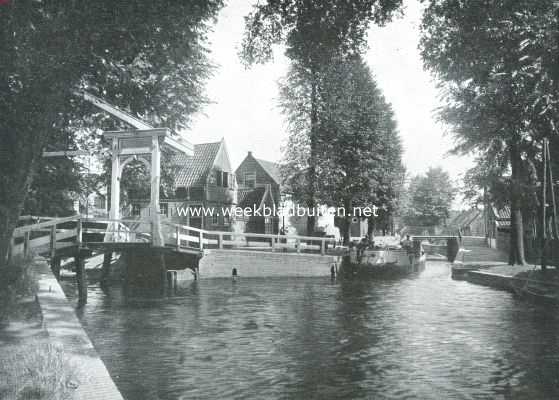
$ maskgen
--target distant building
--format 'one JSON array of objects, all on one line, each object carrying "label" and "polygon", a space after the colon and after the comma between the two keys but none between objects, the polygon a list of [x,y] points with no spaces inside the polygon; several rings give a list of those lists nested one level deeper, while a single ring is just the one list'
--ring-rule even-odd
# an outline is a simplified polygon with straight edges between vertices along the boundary
[{"label": "distant building", "polygon": [[459,231],[462,236],[477,236],[486,237],[486,223],[483,209],[482,211],[473,207],[472,209],[460,211],[448,221],[447,226],[451,231]]},{"label": "distant building", "polygon": [[[238,207],[243,208],[249,208],[252,210],[262,210],[266,207],[272,210],[282,207],[280,166],[276,163],[255,158],[250,151],[235,171],[238,181]],[[238,219],[239,229],[245,232],[258,233],[277,234],[280,228],[278,215],[264,216],[245,215],[243,218]]]},{"label": "distant building", "polygon": [[[173,156],[172,163],[174,167],[174,197],[160,200],[160,211],[163,216],[174,222],[202,229],[230,231],[234,222],[232,217],[224,214],[223,210],[232,208],[236,203],[236,180],[231,165],[224,139],[218,142],[195,144],[193,157],[181,154]],[[149,212],[147,207],[149,203],[148,199],[132,201],[130,213],[134,216],[143,215]]]},{"label": "distant building", "polygon": [[[293,215],[297,205],[293,198],[291,190],[282,183],[280,164],[256,158],[250,150],[235,172],[238,182],[238,206],[243,208],[247,207],[253,209],[262,210],[265,206],[272,210],[275,205],[276,210],[282,209],[285,215],[265,216],[245,216],[242,220],[238,220],[239,230],[252,233],[278,234],[283,228],[288,234],[308,235],[306,227],[308,217]],[[339,230],[334,226],[334,215],[325,215],[317,218],[316,231],[339,238]]]}]

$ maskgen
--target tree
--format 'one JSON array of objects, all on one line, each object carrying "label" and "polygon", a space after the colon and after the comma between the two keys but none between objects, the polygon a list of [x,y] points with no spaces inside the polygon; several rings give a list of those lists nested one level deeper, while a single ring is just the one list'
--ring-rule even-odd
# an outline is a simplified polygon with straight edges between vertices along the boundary
[{"label": "tree", "polygon": [[438,167],[436,168],[430,168],[424,176],[417,176],[413,178],[409,185],[409,201],[407,213],[404,217],[405,223],[412,226],[431,227],[441,225],[449,217],[453,199],[455,196],[455,191],[448,173]]},{"label": "tree", "polygon": [[556,132],[557,120],[557,81],[559,65],[557,58],[557,3],[549,1],[535,2],[524,0],[505,0],[481,3],[477,1],[433,0],[428,3],[423,19],[421,47],[425,65],[434,72],[441,81],[446,94],[446,103],[440,116],[453,127],[457,141],[456,152],[479,152],[482,159],[487,160],[506,158],[510,173],[509,200],[511,207],[511,246],[510,263],[524,263],[523,235],[521,204],[523,198],[521,188],[527,184],[523,179],[522,165],[535,141]]},{"label": "tree", "polygon": [[[329,64],[332,59],[341,55],[358,55],[364,47],[367,29],[371,21],[381,24],[388,21],[401,4],[401,0],[336,0],[325,2],[306,0],[268,0],[261,4],[255,5],[253,11],[245,18],[246,28],[240,56],[247,65],[268,62],[273,56],[273,45],[283,43],[286,48],[286,54],[300,74],[304,73],[310,100],[308,115],[308,142],[300,144],[306,145],[308,160],[305,181],[307,206],[312,209],[316,204],[318,157],[318,89],[321,71]],[[316,219],[312,216],[307,219],[307,232],[313,232]]]},{"label": "tree", "polygon": [[[115,2],[107,0],[83,3],[54,0],[46,2],[14,1],[0,6],[0,106],[3,110],[0,122],[0,168],[3,172],[0,183],[0,262],[5,262],[10,239],[33,178],[33,172],[50,137],[63,130],[87,128],[97,112],[92,106],[72,96],[75,90],[86,89],[157,125],[177,129],[187,126],[193,113],[200,109],[206,100],[201,91],[211,70],[204,45],[209,21],[213,19],[222,5],[221,0]],[[119,124],[113,122],[100,128],[119,128]]]},{"label": "tree", "polygon": [[401,146],[391,108],[382,95],[368,67],[359,56],[333,58],[328,68],[323,68],[318,76],[316,91],[317,106],[316,115],[317,134],[315,140],[317,154],[314,159],[317,164],[314,173],[316,184],[311,194],[308,187],[308,175],[311,147],[308,134],[309,124],[308,114],[312,108],[311,79],[304,71],[293,67],[281,87],[281,105],[288,122],[290,133],[288,144],[284,151],[284,171],[285,181],[292,190],[297,201],[307,202],[311,196],[322,203],[345,208],[346,216],[339,221],[345,242],[349,240],[349,227],[354,207],[370,207],[380,201],[386,201],[386,205],[391,204],[394,190],[393,172],[401,171]]}]

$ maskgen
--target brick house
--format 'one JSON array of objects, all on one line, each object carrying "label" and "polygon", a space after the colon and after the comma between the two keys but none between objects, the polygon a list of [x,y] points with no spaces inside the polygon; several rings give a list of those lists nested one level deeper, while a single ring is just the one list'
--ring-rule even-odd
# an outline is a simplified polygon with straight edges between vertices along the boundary
[{"label": "brick house", "polygon": [[[262,210],[264,207],[288,210],[293,210],[297,205],[292,199],[290,190],[282,184],[280,164],[256,158],[250,150],[235,172],[238,183],[238,206],[243,208],[248,207],[252,209]],[[307,216],[288,215],[284,216],[275,215],[270,217],[260,216],[249,216],[237,221],[239,231],[254,233],[262,233],[277,234],[283,228],[290,234],[307,235],[306,227],[307,221]],[[339,237],[339,232],[334,223],[334,217],[328,215],[317,218],[317,232]]]},{"label": "brick house", "polygon": [[[237,206],[243,208],[249,208],[253,210],[263,210],[265,206],[270,209],[281,207],[281,177],[279,165],[272,162],[255,158],[250,150],[246,157],[241,163],[235,172],[238,184],[238,199]],[[278,216],[262,216],[246,215],[242,218],[237,220],[239,230],[252,233],[258,233],[277,234],[280,228]]]}]

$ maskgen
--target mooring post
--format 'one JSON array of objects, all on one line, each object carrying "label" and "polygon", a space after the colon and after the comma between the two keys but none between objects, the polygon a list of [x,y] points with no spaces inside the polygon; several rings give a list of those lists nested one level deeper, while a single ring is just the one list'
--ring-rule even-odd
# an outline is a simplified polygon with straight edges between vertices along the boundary
[{"label": "mooring post", "polygon": [[76,277],[78,289],[78,305],[81,306],[87,304],[87,278],[85,268],[85,257],[79,250],[75,257]]}]

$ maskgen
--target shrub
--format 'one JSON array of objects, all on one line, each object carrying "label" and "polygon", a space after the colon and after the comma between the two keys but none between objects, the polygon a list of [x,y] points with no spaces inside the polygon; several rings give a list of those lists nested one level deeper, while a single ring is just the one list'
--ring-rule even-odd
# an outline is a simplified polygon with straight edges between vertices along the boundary
[{"label": "shrub", "polygon": [[18,303],[23,297],[34,296],[37,292],[38,287],[37,278],[33,270],[33,257],[26,258],[18,258],[13,260],[9,263],[0,265],[0,323],[4,322],[11,316],[18,315],[19,311]]},{"label": "shrub", "polygon": [[11,347],[6,349],[0,357],[0,398],[19,400],[30,400],[34,399],[49,400],[68,400],[73,398],[78,384],[75,368],[71,365],[62,349],[50,343],[34,342],[30,344]]}]

